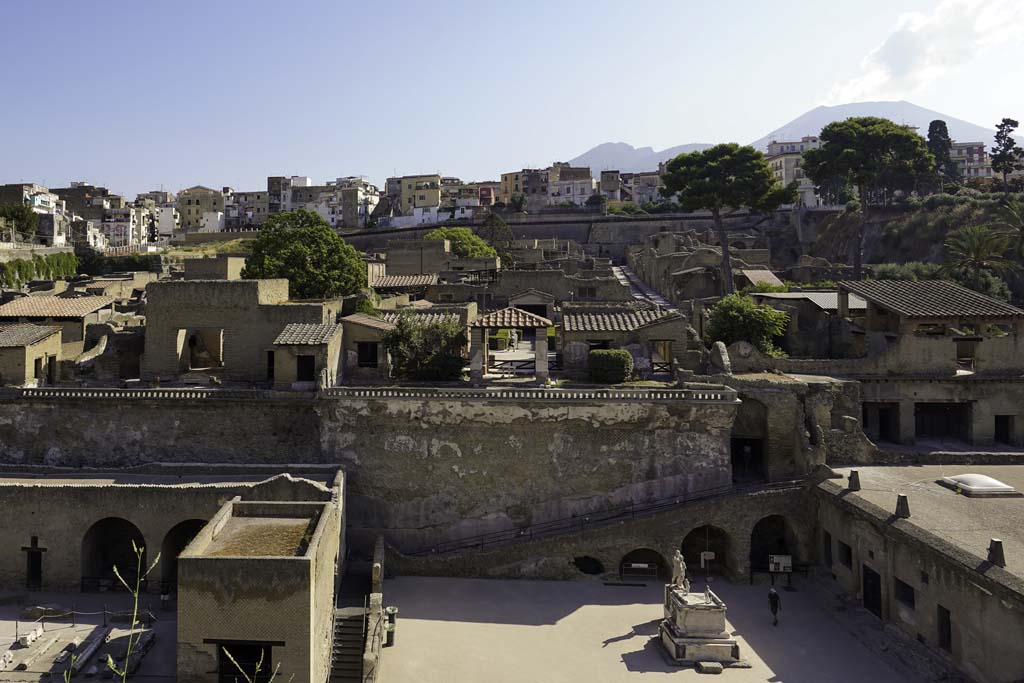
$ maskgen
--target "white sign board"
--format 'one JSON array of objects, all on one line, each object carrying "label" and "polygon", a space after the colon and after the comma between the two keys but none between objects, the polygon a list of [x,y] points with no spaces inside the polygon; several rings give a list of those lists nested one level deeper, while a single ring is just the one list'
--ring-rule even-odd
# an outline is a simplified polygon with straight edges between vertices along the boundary
[{"label": "white sign board", "polygon": [[769,555],[769,571],[773,573],[785,573],[792,572],[792,555]]},{"label": "white sign board", "polygon": [[702,568],[706,568],[708,561],[715,559],[715,551],[702,551],[700,554],[700,562]]}]

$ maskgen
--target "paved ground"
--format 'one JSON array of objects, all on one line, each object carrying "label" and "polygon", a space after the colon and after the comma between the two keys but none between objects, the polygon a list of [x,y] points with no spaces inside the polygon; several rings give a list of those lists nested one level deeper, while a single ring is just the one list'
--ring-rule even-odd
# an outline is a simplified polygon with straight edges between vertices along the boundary
[{"label": "paved ground", "polygon": [[[608,586],[596,581],[557,582],[401,577],[385,583],[385,603],[400,608],[395,646],[384,651],[387,679],[396,683],[541,681],[555,683],[584,681],[693,680],[704,677],[692,670],[669,666],[651,636],[656,634],[662,608],[662,585],[650,584],[644,587]],[[712,587],[728,604],[729,622],[752,669],[728,669],[722,679],[733,683],[763,681],[894,683],[907,680],[862,646],[806,591],[782,592],[781,626],[773,628],[767,608],[767,587],[715,582]]]},{"label": "paved ground", "polygon": [[[63,611],[73,606],[79,614],[72,625],[70,619],[44,620],[44,636],[27,648],[13,650],[16,664],[40,652],[39,656],[26,671],[0,671],[0,683],[48,680],[64,680],[60,675],[50,675],[50,671],[63,671],[54,665],[54,658],[67,643],[76,636],[85,637],[102,625],[104,607],[110,611],[131,610],[130,596],[124,593],[86,594],[58,594],[32,593],[31,604],[59,606]],[[173,613],[160,613],[158,596],[143,596],[143,606],[152,603],[157,618],[151,627],[156,633],[156,644],[145,658],[134,679],[153,681],[175,681],[175,663],[176,621]],[[23,633],[40,623],[22,619],[23,604],[15,604],[19,599],[0,595],[0,652],[6,651],[14,640],[16,632]],[[128,633],[126,620],[115,622],[110,619],[109,624],[113,626],[109,647],[103,647],[91,661],[102,664],[109,649],[124,643]],[[86,680],[81,674],[73,680]]]}]

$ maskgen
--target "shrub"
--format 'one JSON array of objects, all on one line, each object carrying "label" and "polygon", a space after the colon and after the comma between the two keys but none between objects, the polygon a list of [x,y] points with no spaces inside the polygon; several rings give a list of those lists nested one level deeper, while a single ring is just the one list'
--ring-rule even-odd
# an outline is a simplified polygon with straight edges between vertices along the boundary
[{"label": "shrub", "polygon": [[590,381],[601,383],[616,384],[627,381],[632,376],[633,366],[633,357],[628,351],[620,349],[612,349],[610,350],[591,350],[588,357]]},{"label": "shrub", "polygon": [[787,314],[765,305],[760,305],[748,296],[734,294],[723,297],[711,308],[708,329],[708,342],[721,341],[727,346],[739,341],[747,341],[766,354],[773,354],[777,352],[773,342],[775,338],[784,334],[790,318]]},{"label": "shrub", "polygon": [[496,256],[496,250],[467,228],[459,227],[454,228],[442,227],[433,230],[425,234],[423,240],[446,240],[450,242],[451,252],[461,258],[479,258]]},{"label": "shrub", "polygon": [[421,323],[410,312],[400,316],[394,328],[385,333],[382,341],[391,356],[392,369],[396,377],[403,379],[434,381],[448,381],[461,379],[464,363],[461,352],[466,343],[465,329],[454,319],[433,323]]}]

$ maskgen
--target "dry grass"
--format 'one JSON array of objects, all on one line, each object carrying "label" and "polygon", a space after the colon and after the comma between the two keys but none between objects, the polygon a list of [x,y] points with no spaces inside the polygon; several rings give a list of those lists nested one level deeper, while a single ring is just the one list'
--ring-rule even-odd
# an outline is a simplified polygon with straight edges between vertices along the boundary
[{"label": "dry grass", "polygon": [[281,519],[247,518],[242,517],[234,528],[225,529],[221,538],[217,539],[213,548],[209,549],[206,554],[212,556],[235,556],[258,557],[277,556],[284,557],[301,555],[307,545],[304,541],[312,531],[312,521],[307,519]]}]

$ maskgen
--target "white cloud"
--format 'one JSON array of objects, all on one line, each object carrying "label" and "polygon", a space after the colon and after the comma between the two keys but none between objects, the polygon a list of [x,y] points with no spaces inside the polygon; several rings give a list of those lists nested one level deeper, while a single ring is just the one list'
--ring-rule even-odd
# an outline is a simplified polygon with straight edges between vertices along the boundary
[{"label": "white cloud", "polygon": [[834,104],[873,99],[903,99],[935,82],[951,71],[971,62],[980,53],[1024,38],[1024,0],[942,0],[931,14],[916,12],[901,15],[893,30],[880,45],[865,56],[861,63],[862,74],[834,86],[828,99],[828,104]]}]

